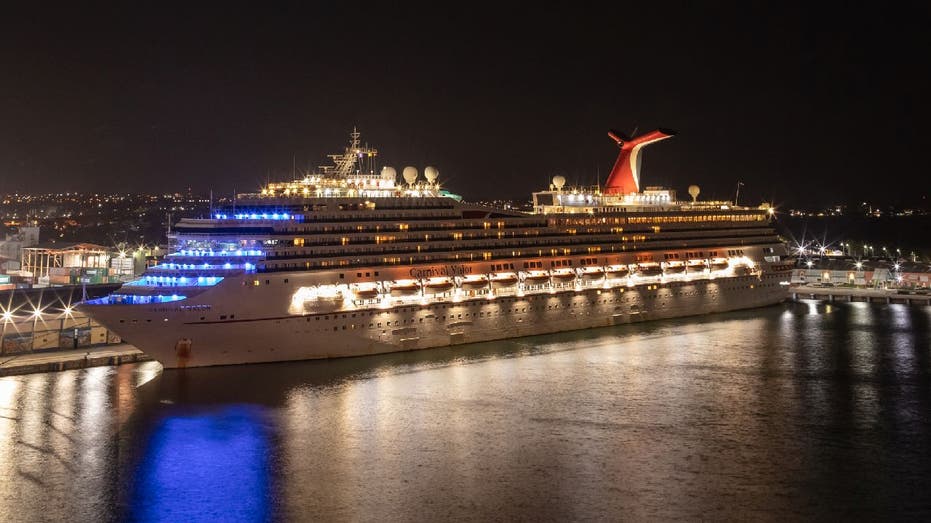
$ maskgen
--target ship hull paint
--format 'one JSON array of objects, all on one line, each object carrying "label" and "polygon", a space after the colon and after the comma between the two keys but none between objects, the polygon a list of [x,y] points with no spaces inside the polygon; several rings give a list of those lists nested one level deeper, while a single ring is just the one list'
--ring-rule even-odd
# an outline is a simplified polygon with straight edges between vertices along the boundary
[{"label": "ship hull paint", "polygon": [[[767,306],[782,302],[788,295],[781,281],[788,279],[788,274],[772,272],[768,274],[606,288],[593,287],[527,295],[469,299],[459,302],[402,305],[386,309],[372,308],[303,315],[289,315],[200,322],[181,316],[115,307],[87,307],[86,311],[130,343],[162,363],[165,368],[178,368],[360,356],[430,348],[608,326],[652,320],[684,317]],[[131,323],[116,319],[136,314]]]}]

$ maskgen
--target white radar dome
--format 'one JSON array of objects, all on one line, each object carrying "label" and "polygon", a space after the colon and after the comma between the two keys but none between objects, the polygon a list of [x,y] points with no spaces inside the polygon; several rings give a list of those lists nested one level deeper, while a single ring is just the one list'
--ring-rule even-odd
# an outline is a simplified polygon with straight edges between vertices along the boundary
[{"label": "white radar dome", "polygon": [[392,167],[388,166],[384,166],[381,171],[381,179],[388,181],[392,181],[396,180],[396,176],[397,174],[396,170]]},{"label": "white radar dome", "polygon": [[553,177],[552,182],[553,186],[558,190],[561,190],[564,185],[565,185],[566,181],[565,177],[561,176],[562,175],[558,175]]},{"label": "white radar dome", "polygon": [[404,181],[410,185],[411,185],[415,182],[418,176],[418,170],[414,167],[408,166],[403,169],[402,174]]},{"label": "white radar dome", "polygon": [[697,185],[690,185],[688,188],[688,192],[694,202],[696,201],[698,196],[700,193],[700,187]]},{"label": "white radar dome", "polygon": [[431,166],[427,166],[424,171],[424,176],[429,183],[434,183],[438,177],[439,173],[437,169]]}]

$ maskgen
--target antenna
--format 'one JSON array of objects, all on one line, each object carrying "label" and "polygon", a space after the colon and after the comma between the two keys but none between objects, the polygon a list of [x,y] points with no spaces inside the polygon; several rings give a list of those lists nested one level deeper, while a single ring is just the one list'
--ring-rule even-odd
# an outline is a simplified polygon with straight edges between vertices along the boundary
[{"label": "antenna", "polygon": [[737,183],[737,187],[735,197],[734,204],[735,208],[738,204],[738,202],[740,187],[744,185],[743,181],[738,181]]}]

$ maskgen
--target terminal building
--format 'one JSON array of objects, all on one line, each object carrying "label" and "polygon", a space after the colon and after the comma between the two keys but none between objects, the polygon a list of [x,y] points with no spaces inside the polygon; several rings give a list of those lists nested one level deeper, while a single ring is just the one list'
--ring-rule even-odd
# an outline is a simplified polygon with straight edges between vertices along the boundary
[{"label": "terminal building", "polygon": [[4,239],[0,241],[0,272],[12,271],[20,269],[22,258],[22,249],[34,246],[39,243],[39,227],[35,226],[14,226],[10,231],[3,234]]},{"label": "terminal building", "polygon": [[814,285],[847,286],[873,288],[895,287],[900,288],[928,288],[931,284],[931,264],[904,261],[896,262],[888,260],[858,260],[847,258],[813,258],[799,261],[799,266],[793,271],[791,283],[795,285]]},{"label": "terminal building", "polygon": [[64,285],[112,283],[120,280],[110,278],[110,264],[111,254],[106,247],[88,243],[77,243],[79,244],[28,247],[22,249],[22,261],[21,274],[25,277],[30,278],[33,284],[42,285]]}]

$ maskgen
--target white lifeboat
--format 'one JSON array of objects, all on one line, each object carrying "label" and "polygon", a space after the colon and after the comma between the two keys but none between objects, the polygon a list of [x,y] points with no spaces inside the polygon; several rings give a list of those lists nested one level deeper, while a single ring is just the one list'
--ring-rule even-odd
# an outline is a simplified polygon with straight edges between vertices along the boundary
[{"label": "white lifeboat", "polygon": [[708,267],[704,260],[700,259],[692,259],[687,262],[686,266],[687,272],[691,273],[696,272],[702,272]]},{"label": "white lifeboat", "polygon": [[637,272],[639,275],[648,277],[651,276],[658,276],[662,274],[663,270],[659,264],[655,262],[639,263],[637,267]]},{"label": "white lifeboat", "polygon": [[582,271],[581,277],[586,280],[598,280],[604,278],[605,272],[602,268],[598,267],[589,267]]},{"label": "white lifeboat", "polygon": [[488,281],[485,277],[479,276],[470,276],[462,279],[460,284],[463,289],[468,289],[472,290],[487,287]]},{"label": "white lifeboat", "polygon": [[711,260],[711,271],[722,271],[728,269],[729,267],[728,261],[724,258],[715,258]]},{"label": "white lifeboat", "polygon": [[499,274],[495,274],[490,277],[490,281],[494,287],[499,288],[512,287],[517,283],[518,279],[516,274],[512,273],[501,273]]},{"label": "white lifeboat", "polygon": [[614,265],[607,268],[606,274],[608,278],[613,279],[620,279],[628,277],[630,273],[630,268],[626,265]]},{"label": "white lifeboat", "polygon": [[454,282],[448,278],[430,278],[424,286],[426,292],[433,293],[442,293],[450,290],[455,286]]},{"label": "white lifeboat", "polygon": [[545,272],[532,272],[526,274],[523,281],[525,285],[541,285],[547,283],[551,277]]},{"label": "white lifeboat", "polygon": [[420,283],[415,280],[400,280],[393,282],[390,286],[390,293],[393,295],[410,295],[418,293],[420,289]]},{"label": "white lifeboat", "polygon": [[670,262],[667,262],[665,268],[665,273],[670,274],[677,274],[685,272],[686,268],[685,264],[680,261],[674,261]]},{"label": "white lifeboat", "polygon": [[561,270],[552,272],[552,277],[557,280],[563,282],[575,280],[577,276],[575,272],[570,269],[566,270]]},{"label": "white lifeboat", "polygon": [[353,292],[358,299],[372,299],[376,298],[379,294],[379,289],[373,285],[367,286],[361,286],[353,290]]}]

